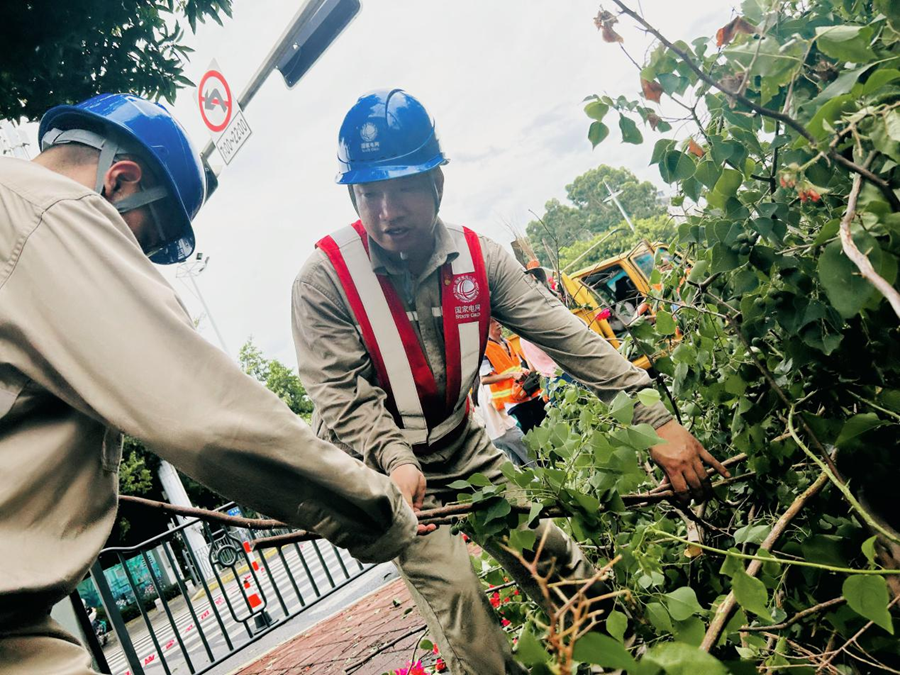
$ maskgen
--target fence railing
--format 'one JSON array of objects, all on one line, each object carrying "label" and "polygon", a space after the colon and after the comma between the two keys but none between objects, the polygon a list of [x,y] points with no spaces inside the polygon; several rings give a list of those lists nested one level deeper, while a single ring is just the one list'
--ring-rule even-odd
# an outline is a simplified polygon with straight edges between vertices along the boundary
[{"label": "fence railing", "polygon": [[[104,646],[101,667],[107,664],[111,675],[143,675],[149,672],[202,674],[356,578],[368,568],[325,540],[312,540],[253,551],[250,543],[258,537],[253,529],[212,528],[205,522],[193,519],[136,546],[105,548],[89,572],[115,638]],[[280,533],[267,529],[266,535]]]}]

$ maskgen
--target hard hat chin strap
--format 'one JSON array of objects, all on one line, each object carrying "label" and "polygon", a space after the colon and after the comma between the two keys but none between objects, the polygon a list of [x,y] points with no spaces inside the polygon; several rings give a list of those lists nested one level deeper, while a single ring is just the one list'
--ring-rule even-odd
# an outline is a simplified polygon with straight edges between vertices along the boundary
[{"label": "hard hat chin strap", "polygon": [[[91,131],[83,129],[74,129],[62,130],[55,128],[45,133],[41,140],[41,149],[45,150],[53,146],[71,143],[78,143],[99,150],[99,156],[94,190],[103,196],[104,188],[105,174],[120,155],[131,154],[114,140]],[[112,204],[119,213],[125,213],[168,197],[168,192],[163,185],[139,191]]]}]

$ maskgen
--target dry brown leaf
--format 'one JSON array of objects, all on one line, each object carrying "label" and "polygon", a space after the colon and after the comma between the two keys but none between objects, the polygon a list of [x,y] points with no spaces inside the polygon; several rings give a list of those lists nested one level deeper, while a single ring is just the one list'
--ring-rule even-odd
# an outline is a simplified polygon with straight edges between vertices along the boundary
[{"label": "dry brown leaf", "polygon": [[661,119],[659,116],[652,112],[647,115],[647,121],[650,125],[652,130],[656,130],[657,127]]},{"label": "dry brown leaf", "polygon": [[663,90],[662,86],[658,83],[641,78],[641,84],[644,97],[648,100],[659,103]]},{"label": "dry brown leaf", "polygon": [[737,17],[718,30],[716,36],[717,42],[717,46],[721,47],[730,43],[737,34],[754,34],[758,32],[757,28],[751,24],[742,17]]},{"label": "dry brown leaf", "polygon": [[602,37],[605,42],[610,43],[623,43],[623,38],[610,27],[605,23],[602,28]]},{"label": "dry brown leaf", "polygon": [[688,151],[693,154],[699,158],[705,157],[705,151],[700,145],[695,142],[693,138],[689,138]]},{"label": "dry brown leaf", "polygon": [[726,92],[732,93],[736,93],[740,91],[744,80],[745,74],[741,72],[734,75],[729,75],[720,79],[719,83]]},{"label": "dry brown leaf", "polygon": [[610,12],[604,10],[600,10],[594,20],[595,25],[597,29],[602,31],[602,37],[605,42],[612,43],[622,43],[623,39],[612,27],[617,21],[617,17]]}]

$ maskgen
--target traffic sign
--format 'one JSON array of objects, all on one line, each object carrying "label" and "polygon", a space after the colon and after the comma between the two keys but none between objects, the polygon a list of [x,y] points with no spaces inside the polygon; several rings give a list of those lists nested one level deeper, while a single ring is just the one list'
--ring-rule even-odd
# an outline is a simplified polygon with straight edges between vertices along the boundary
[{"label": "traffic sign", "polygon": [[202,120],[212,136],[213,142],[228,165],[250,136],[251,131],[227,80],[214,59],[200,80],[198,88],[198,104]]}]

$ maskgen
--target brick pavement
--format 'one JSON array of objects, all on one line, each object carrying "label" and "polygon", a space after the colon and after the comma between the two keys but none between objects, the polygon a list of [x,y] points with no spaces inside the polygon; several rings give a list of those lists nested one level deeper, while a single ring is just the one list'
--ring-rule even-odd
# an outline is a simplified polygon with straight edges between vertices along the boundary
[{"label": "brick pavement", "polygon": [[[332,617],[321,622],[308,631],[284,643],[238,671],[234,675],[299,675],[309,673],[320,675],[334,675],[348,673],[355,675],[377,675],[405,667],[424,632],[424,623],[402,581],[398,579],[369,595]],[[397,641],[376,655],[360,667],[354,668],[379,647]],[[418,649],[416,658],[422,658],[425,664],[433,662],[433,655],[424,655]],[[422,630],[409,634],[420,626]]]}]

